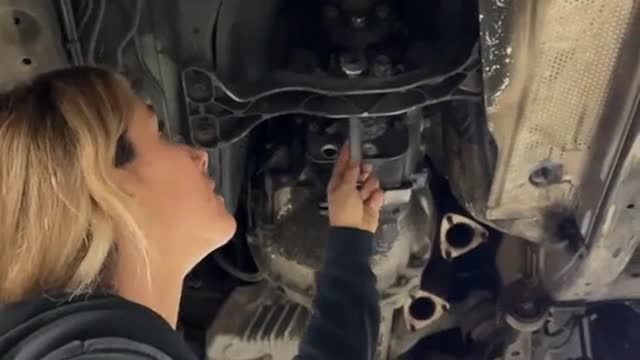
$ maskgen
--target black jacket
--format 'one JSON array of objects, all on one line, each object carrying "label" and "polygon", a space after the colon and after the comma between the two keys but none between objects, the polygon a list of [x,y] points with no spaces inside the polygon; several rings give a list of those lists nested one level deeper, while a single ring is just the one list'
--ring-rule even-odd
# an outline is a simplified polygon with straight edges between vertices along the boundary
[{"label": "black jacket", "polygon": [[[121,360],[196,360],[195,356],[164,319],[146,307],[127,301],[117,296],[96,294],[86,298],[75,298],[70,301],[44,297],[7,305],[0,305],[0,359],[33,360],[37,359],[56,360]],[[296,360],[344,359],[355,360],[368,360],[374,357],[379,325],[379,312],[375,278],[369,265],[373,245],[371,234],[353,229],[333,228],[327,244],[325,261],[322,269],[317,275],[317,295],[313,303],[313,315],[300,345],[300,350]]]}]

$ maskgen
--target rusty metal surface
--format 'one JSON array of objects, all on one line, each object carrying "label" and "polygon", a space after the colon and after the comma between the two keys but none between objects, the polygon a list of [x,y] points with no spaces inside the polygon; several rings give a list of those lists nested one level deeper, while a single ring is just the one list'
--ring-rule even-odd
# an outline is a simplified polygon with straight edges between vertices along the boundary
[{"label": "rusty metal surface", "polygon": [[0,46],[2,50],[0,58],[0,91],[6,90],[19,82],[27,80],[37,74],[68,65],[62,41],[63,38],[56,14],[55,3],[51,1],[39,0],[0,0]]},{"label": "rusty metal surface", "polygon": [[[613,86],[625,88],[632,93],[639,91],[630,87],[632,78],[616,80],[620,59],[628,53],[637,53],[640,43],[629,43],[635,32],[640,0],[591,0],[569,1],[547,0],[539,1],[483,0],[480,9],[481,38],[483,49],[483,71],[488,122],[499,150],[499,155],[486,211],[486,219],[496,222],[512,221],[507,230],[531,240],[542,240],[550,234],[544,232],[544,212],[551,208],[574,208],[583,194],[583,185],[591,169],[606,179],[612,165],[610,160],[593,169],[592,152],[594,143],[606,140],[607,145],[613,146],[621,141],[623,133],[612,134],[606,139],[600,138],[602,124],[618,128],[629,120],[624,118],[613,119],[608,115],[611,110],[607,95]],[[561,175],[548,186],[536,186],[530,182],[531,172],[544,162],[561,163]]]}]

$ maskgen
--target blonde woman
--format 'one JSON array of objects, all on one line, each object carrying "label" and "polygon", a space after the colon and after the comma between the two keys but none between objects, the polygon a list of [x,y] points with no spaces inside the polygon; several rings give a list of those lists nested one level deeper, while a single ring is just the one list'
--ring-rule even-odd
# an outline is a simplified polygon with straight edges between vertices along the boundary
[{"label": "blonde woman", "polygon": [[[102,68],[80,67],[45,74],[0,96],[0,359],[195,359],[175,331],[183,278],[198,261],[231,238],[237,226],[233,217],[226,211],[223,199],[215,193],[215,183],[207,176],[207,152],[170,142],[162,135],[155,113],[136,96],[124,78]],[[318,295],[314,301],[314,315],[301,345],[299,359],[372,359],[378,328],[378,307],[375,280],[368,263],[382,199],[379,184],[368,167],[351,164],[346,149],[337,163],[328,191],[332,229],[323,270],[318,275]],[[366,180],[359,191],[356,186],[357,179]]]}]

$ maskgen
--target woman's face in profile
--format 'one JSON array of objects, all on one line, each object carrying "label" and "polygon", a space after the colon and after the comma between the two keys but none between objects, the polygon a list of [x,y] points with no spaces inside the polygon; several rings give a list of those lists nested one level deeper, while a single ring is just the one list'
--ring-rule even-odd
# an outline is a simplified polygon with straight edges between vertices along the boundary
[{"label": "woman's face in profile", "polygon": [[141,226],[148,236],[151,250],[166,252],[173,256],[185,256],[195,262],[230,239],[235,232],[236,224],[234,217],[227,211],[222,197],[216,194],[214,181],[208,175],[208,156],[206,151],[171,142],[160,130],[158,119],[152,110],[140,100],[128,128],[127,135],[133,146],[135,155],[132,161],[122,168],[126,174],[126,188],[134,197],[143,214]]}]

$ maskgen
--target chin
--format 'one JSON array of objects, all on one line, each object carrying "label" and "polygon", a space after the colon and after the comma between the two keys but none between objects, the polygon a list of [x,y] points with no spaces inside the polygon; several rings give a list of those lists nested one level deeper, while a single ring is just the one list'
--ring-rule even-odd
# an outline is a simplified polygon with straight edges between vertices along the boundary
[{"label": "chin", "polygon": [[216,249],[222,246],[232,239],[236,231],[237,227],[237,223],[235,219],[232,215],[227,212],[223,216],[219,216],[217,220],[212,225],[212,229],[211,233],[214,234],[213,238],[215,242],[214,249]]}]

